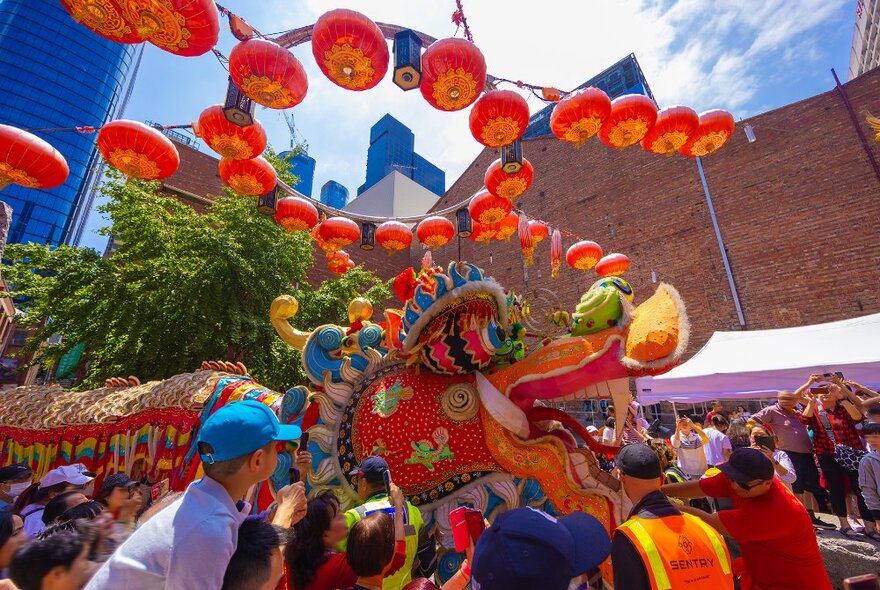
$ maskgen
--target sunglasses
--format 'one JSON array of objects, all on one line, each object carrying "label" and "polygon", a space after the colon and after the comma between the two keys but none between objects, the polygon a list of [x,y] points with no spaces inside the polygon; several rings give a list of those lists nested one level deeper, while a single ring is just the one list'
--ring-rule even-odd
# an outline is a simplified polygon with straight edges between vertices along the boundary
[{"label": "sunglasses", "polygon": [[749,491],[763,484],[767,483],[767,480],[762,480],[757,483],[753,484],[742,483],[740,482],[735,482],[737,486],[738,486],[745,491]]}]

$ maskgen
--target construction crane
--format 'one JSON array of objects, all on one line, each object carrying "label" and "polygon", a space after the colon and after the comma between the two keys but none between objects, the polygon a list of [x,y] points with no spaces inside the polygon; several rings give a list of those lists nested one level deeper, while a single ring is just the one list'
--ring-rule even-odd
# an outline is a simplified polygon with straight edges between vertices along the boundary
[{"label": "construction crane", "polygon": [[308,143],[303,137],[298,142],[298,134],[295,125],[293,113],[286,110],[283,115],[290,132],[290,150],[293,150],[300,146],[304,154],[308,154],[308,150],[309,148]]}]

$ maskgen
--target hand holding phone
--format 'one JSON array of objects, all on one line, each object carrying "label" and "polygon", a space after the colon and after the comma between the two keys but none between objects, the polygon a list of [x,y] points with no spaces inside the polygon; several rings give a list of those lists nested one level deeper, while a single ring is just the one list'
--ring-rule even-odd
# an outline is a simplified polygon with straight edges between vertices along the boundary
[{"label": "hand holding phone", "polygon": [[767,449],[772,452],[776,450],[774,438],[770,436],[761,435],[757,435],[755,438],[755,442],[758,446],[763,447]]},{"label": "hand holding phone", "polygon": [[463,506],[450,511],[450,524],[453,536],[453,541],[456,551],[460,552],[466,550],[469,546],[471,542],[476,543],[485,528],[485,523],[481,512],[465,506]]}]

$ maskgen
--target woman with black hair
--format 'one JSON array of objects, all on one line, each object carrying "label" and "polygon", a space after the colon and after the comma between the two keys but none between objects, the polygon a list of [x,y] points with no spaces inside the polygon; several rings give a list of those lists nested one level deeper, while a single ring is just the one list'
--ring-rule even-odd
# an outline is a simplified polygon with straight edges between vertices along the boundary
[{"label": "woman with black hair", "polygon": [[46,505],[41,517],[44,524],[47,525],[54,523],[67,510],[81,504],[88,502],[88,498],[80,491],[69,491],[58,495],[51,499]]},{"label": "woman with black hair", "polygon": [[0,570],[8,568],[15,552],[27,539],[23,529],[23,519],[9,508],[0,510]]}]

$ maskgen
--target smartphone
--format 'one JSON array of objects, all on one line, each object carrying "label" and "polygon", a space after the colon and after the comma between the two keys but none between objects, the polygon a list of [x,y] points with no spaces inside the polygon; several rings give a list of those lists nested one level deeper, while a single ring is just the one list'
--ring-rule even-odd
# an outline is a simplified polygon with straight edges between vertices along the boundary
[{"label": "smartphone", "polygon": [[170,480],[166,478],[151,486],[151,500],[155,502],[169,491],[170,487]]},{"label": "smartphone", "polygon": [[391,494],[391,481],[390,470],[386,469],[383,473],[383,480],[385,488],[386,493],[390,500]]},{"label": "smartphone", "polygon": [[455,509],[450,512],[450,525],[452,532],[454,546],[457,552],[461,552],[467,549],[472,540],[475,544],[484,530],[484,522],[482,512],[463,506]]},{"label": "smartphone", "polygon": [[856,576],[844,579],[843,584],[845,590],[880,590],[880,578],[875,574],[868,574],[864,575]]},{"label": "smartphone", "polygon": [[310,438],[309,432],[303,432],[299,440],[297,449],[300,451],[308,451],[309,436]]},{"label": "smartphone", "polygon": [[818,387],[814,387],[810,388],[811,393],[815,395],[827,395],[828,391],[828,387],[826,386],[816,386]]},{"label": "smartphone", "polygon": [[294,484],[300,481],[301,475],[299,468],[295,466],[291,466],[289,470],[289,483]]},{"label": "smartphone", "polygon": [[772,451],[776,451],[775,443],[773,437],[760,435],[755,437],[755,443],[760,446],[768,449]]}]

